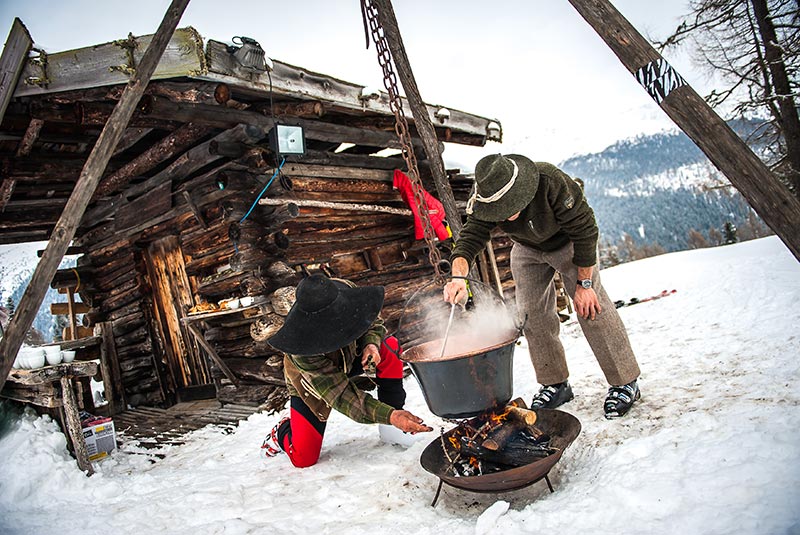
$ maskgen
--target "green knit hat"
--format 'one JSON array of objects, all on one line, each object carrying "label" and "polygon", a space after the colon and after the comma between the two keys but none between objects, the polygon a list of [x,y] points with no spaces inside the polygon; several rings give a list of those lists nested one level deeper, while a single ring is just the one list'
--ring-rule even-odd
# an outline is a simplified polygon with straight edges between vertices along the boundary
[{"label": "green knit hat", "polygon": [[475,183],[466,210],[467,214],[484,221],[497,222],[504,221],[516,213],[522,211],[532,200],[537,190],[539,182],[539,172],[534,162],[524,156],[512,154],[508,155],[495,154],[484,157],[477,163],[475,171]]}]

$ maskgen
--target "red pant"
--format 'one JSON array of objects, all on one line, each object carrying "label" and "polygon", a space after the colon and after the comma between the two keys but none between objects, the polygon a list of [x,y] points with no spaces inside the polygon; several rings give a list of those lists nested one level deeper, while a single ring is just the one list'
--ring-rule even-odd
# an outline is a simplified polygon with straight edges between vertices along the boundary
[{"label": "red pant", "polygon": [[[298,396],[292,396],[290,402],[290,418],[278,429],[278,440],[281,447],[287,454],[294,466],[302,468],[314,465],[319,459],[326,423],[318,419],[303,401]],[[380,351],[381,360],[376,370],[378,389],[378,399],[386,402],[396,408],[401,408],[405,398],[405,393],[402,387],[403,369],[403,363],[397,356],[402,353],[396,337],[389,337],[381,344]]]}]

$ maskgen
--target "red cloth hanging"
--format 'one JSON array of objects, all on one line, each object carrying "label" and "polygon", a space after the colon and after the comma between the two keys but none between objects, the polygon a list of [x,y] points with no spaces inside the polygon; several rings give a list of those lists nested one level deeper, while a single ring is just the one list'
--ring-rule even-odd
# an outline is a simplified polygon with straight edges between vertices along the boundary
[{"label": "red cloth hanging", "polygon": [[[415,231],[415,239],[419,240],[424,238],[424,223],[418,213],[418,208],[414,200],[414,191],[410,179],[406,174],[399,170],[394,170],[393,181],[393,188],[399,190],[404,201],[410,208],[414,217]],[[422,192],[428,208],[428,215],[433,229],[438,239],[442,241],[447,239],[451,236],[447,227],[444,222],[445,216],[445,211],[441,202],[423,189]]]}]

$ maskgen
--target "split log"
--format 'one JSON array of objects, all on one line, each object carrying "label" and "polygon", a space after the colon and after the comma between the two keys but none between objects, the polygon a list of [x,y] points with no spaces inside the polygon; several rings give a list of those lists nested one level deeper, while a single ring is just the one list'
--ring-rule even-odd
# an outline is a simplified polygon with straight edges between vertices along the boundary
[{"label": "split log", "polygon": [[265,342],[276,333],[284,325],[284,317],[274,313],[258,317],[249,327],[250,335],[255,342]]},{"label": "split log", "polygon": [[275,313],[281,316],[286,316],[291,308],[295,301],[295,292],[296,288],[293,286],[285,286],[287,287],[282,287],[274,291],[269,298],[273,309]]}]

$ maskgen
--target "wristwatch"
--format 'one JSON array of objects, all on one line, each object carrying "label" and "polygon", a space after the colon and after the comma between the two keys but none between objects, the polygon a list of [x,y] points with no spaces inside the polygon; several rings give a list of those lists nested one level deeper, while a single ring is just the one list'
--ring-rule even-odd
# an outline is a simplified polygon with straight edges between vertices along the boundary
[{"label": "wristwatch", "polygon": [[585,289],[589,289],[592,288],[592,280],[590,279],[578,279],[577,284]]}]

